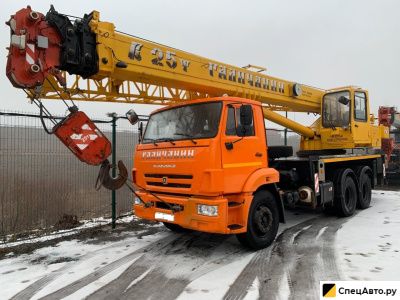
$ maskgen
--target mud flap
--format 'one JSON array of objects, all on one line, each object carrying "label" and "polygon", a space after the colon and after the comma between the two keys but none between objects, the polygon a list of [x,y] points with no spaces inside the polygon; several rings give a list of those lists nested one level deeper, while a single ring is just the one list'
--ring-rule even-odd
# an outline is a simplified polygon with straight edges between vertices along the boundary
[{"label": "mud flap", "polygon": [[277,202],[277,206],[279,211],[280,220],[280,223],[286,223],[285,218],[284,206],[282,197],[280,193],[279,194],[279,189],[277,185],[275,183],[269,190],[274,196]]}]

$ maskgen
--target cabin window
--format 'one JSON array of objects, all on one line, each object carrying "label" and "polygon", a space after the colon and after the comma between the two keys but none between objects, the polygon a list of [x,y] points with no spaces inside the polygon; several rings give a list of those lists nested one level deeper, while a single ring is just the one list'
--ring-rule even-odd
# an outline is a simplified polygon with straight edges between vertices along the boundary
[{"label": "cabin window", "polygon": [[362,121],[366,121],[367,119],[366,99],[366,94],[363,92],[355,92],[354,111],[354,116],[355,120]]},{"label": "cabin window", "polygon": [[[323,100],[323,112],[322,116],[323,126],[327,128],[342,127],[348,127],[350,120],[350,91],[341,91],[339,92],[335,92],[324,95]],[[348,100],[346,104],[345,102],[346,98]],[[341,101],[338,100],[341,99]]]}]

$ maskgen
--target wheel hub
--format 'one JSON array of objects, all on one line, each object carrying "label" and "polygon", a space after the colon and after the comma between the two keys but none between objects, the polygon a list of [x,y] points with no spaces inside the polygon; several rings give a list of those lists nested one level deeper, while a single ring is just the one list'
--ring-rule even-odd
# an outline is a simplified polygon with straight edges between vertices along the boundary
[{"label": "wheel hub", "polygon": [[267,233],[270,229],[272,225],[272,221],[273,219],[271,211],[266,207],[264,206],[260,206],[257,211],[255,215],[255,224],[259,232],[263,234]]}]

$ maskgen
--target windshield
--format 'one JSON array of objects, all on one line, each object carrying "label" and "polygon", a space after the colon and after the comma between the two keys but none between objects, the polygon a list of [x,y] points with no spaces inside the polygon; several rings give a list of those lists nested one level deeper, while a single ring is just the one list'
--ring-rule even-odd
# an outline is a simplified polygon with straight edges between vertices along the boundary
[{"label": "windshield", "polygon": [[208,102],[210,103],[205,103],[183,106],[161,111],[150,116],[143,139],[143,143],[149,143],[157,141],[167,141],[187,139],[210,138],[216,136],[218,129],[222,106],[222,102]]},{"label": "windshield", "polygon": [[323,99],[323,127],[348,127],[350,119],[350,101],[346,104],[348,105],[339,102],[339,98],[343,96],[350,100],[350,92],[346,91],[339,92],[331,93],[325,95]]}]

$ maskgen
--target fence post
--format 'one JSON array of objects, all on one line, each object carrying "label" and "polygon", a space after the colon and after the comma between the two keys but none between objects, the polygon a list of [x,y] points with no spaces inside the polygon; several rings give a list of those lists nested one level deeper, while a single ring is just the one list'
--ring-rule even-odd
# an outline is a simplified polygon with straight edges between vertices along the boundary
[{"label": "fence post", "polygon": [[[112,177],[115,178],[116,176],[116,127],[117,115],[114,113],[112,116]],[[112,199],[112,229],[115,229],[116,225],[116,191],[112,189],[111,193]]]}]

